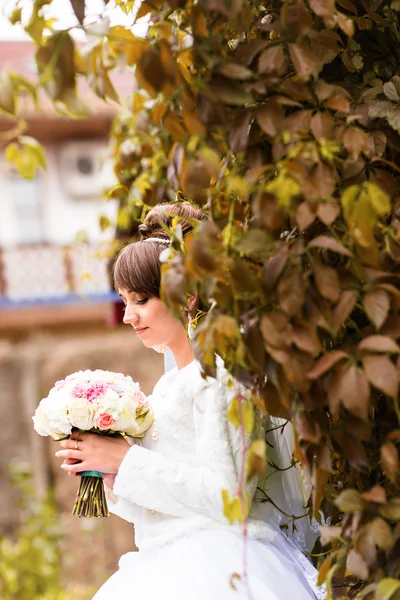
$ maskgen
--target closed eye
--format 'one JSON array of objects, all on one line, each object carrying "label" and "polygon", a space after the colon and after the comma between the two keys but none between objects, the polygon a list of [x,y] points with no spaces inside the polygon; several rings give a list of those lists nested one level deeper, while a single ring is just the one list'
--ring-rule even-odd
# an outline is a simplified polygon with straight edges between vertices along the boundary
[{"label": "closed eye", "polygon": [[137,300],[136,299],[135,304],[139,305],[143,305],[147,303],[148,302],[148,298],[143,298],[145,299]]}]

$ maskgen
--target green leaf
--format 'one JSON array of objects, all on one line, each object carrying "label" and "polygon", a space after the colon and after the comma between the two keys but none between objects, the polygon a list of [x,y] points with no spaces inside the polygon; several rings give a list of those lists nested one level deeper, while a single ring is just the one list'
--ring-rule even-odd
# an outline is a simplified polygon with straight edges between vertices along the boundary
[{"label": "green leaf", "polygon": [[103,230],[103,232],[110,228],[112,225],[112,224],[109,218],[105,215],[100,215],[99,220],[99,225],[102,232]]},{"label": "green leaf", "polygon": [[46,169],[46,161],[43,147],[33,138],[26,136],[21,136],[19,139],[19,144],[14,142],[8,145],[5,151],[5,158],[14,164],[23,178],[30,179],[34,178],[39,167]]},{"label": "green leaf", "polygon": [[32,99],[37,108],[38,93],[37,89],[37,85],[36,85],[27,79],[15,73],[10,73],[10,79],[15,89],[18,93],[22,92],[29,95]]},{"label": "green leaf", "polygon": [[384,578],[378,582],[377,587],[378,597],[377,595],[377,600],[390,600],[395,593],[400,589],[400,582],[398,579],[390,578]]},{"label": "green leaf", "polygon": [[0,110],[10,115],[14,116],[15,114],[16,107],[15,92],[13,84],[10,76],[8,72],[0,73]]},{"label": "green leaf", "polygon": [[22,8],[16,8],[9,17],[9,21],[14,25],[18,23],[20,23],[21,19],[22,12]]}]

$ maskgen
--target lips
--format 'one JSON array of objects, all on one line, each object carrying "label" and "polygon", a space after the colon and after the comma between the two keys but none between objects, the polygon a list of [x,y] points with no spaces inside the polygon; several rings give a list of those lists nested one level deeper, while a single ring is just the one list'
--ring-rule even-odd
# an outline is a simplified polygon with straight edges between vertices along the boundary
[{"label": "lips", "polygon": [[148,328],[149,327],[145,327],[143,328],[135,328],[135,331],[138,336],[142,335]]}]

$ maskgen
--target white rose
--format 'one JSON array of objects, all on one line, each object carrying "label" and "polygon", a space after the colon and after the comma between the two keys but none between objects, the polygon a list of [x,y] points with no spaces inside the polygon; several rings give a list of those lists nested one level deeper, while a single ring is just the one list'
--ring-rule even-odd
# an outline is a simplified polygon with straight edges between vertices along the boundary
[{"label": "white rose", "polygon": [[145,433],[152,425],[154,421],[154,415],[152,410],[148,410],[150,411],[144,416],[139,418],[131,423],[130,427],[124,430],[127,435],[131,437],[143,437]]},{"label": "white rose", "polygon": [[71,425],[69,422],[66,407],[65,396],[62,397],[62,402],[58,402],[57,397],[53,395],[43,399],[40,403],[35,412],[33,419],[35,430],[41,435],[49,435],[56,440],[64,438],[71,433]]},{"label": "white rose", "polygon": [[98,400],[96,404],[96,410],[102,412],[106,412],[111,415],[114,420],[118,420],[119,416],[123,409],[124,405],[122,400],[116,392],[108,388],[103,395]]},{"label": "white rose", "polygon": [[46,416],[43,402],[42,400],[36,409],[35,414],[32,418],[34,423],[34,427],[37,433],[42,436],[48,436],[50,433],[50,428],[48,420]]},{"label": "white rose", "polygon": [[69,420],[72,426],[85,431],[92,429],[93,427],[94,408],[86,399],[80,398],[73,398],[69,401],[68,410],[69,416]]},{"label": "white rose", "polygon": [[49,424],[49,435],[55,439],[59,439],[71,435],[72,427],[69,421],[68,412],[68,403],[69,399],[68,395],[60,391],[59,394],[50,396],[42,400],[44,412]]},{"label": "white rose", "polygon": [[128,398],[124,397],[123,407],[113,428],[114,430],[124,432],[133,427],[136,421],[136,416],[137,402],[132,398]]}]

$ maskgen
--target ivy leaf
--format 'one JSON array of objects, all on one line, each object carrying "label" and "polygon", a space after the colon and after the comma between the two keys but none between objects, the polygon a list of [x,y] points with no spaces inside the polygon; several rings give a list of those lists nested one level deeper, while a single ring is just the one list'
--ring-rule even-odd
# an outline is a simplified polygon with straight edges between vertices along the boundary
[{"label": "ivy leaf", "polygon": [[341,295],[339,301],[335,307],[332,317],[332,329],[335,334],[338,333],[340,328],[351,313],[357,301],[358,297],[358,292],[351,290],[344,290]]},{"label": "ivy leaf", "polygon": [[289,57],[285,53],[281,44],[269,47],[263,51],[259,58],[258,65],[258,72],[265,75],[274,74],[282,76],[286,73],[289,67],[290,63]]},{"label": "ivy leaf", "polygon": [[301,268],[295,267],[284,275],[280,280],[278,286],[278,293],[281,305],[284,311],[291,316],[297,314],[300,310],[303,304],[305,295],[305,289],[302,271]]},{"label": "ivy leaf", "polygon": [[35,139],[28,136],[20,136],[18,144],[14,142],[8,145],[5,151],[5,158],[14,164],[23,178],[28,179],[33,179],[35,176],[38,168],[46,169],[46,162],[44,150],[42,146]]},{"label": "ivy leaf", "polygon": [[398,380],[397,369],[387,356],[368,355],[363,357],[363,363],[365,372],[370,383],[381,392],[392,398],[397,398],[398,390]]},{"label": "ivy leaf", "polygon": [[369,402],[370,390],[368,382],[363,371],[354,365],[348,365],[342,368],[339,386],[340,386],[339,398],[347,409],[355,415],[362,419],[367,420],[369,413]]},{"label": "ivy leaf", "polygon": [[367,564],[361,554],[352,549],[347,556],[346,566],[349,573],[356,576],[362,580],[367,580],[369,573]]},{"label": "ivy leaf", "polygon": [[7,114],[14,116],[16,108],[15,91],[10,75],[5,71],[0,74],[0,109]]},{"label": "ivy leaf", "polygon": [[298,76],[305,81],[318,74],[321,68],[320,62],[316,54],[309,49],[299,44],[290,43],[289,46],[289,51],[292,62]]},{"label": "ivy leaf", "polygon": [[381,579],[377,584],[377,600],[390,600],[400,589],[400,580],[388,577]]},{"label": "ivy leaf", "polygon": [[394,340],[388,336],[378,335],[372,335],[366,337],[359,343],[358,348],[360,351],[381,352],[396,353],[400,353],[400,348]]},{"label": "ivy leaf", "polygon": [[315,258],[312,259],[311,266],[317,288],[321,295],[335,304],[340,297],[341,287],[339,277],[337,271],[331,267],[325,265]]},{"label": "ivy leaf", "polygon": [[348,354],[342,351],[336,350],[326,354],[321,358],[317,362],[307,375],[309,379],[317,379],[329,370],[336,364],[340,361],[348,357]]},{"label": "ivy leaf", "polygon": [[236,521],[243,522],[247,515],[249,510],[249,506],[247,502],[240,498],[236,497],[231,498],[228,490],[222,490],[223,512],[224,516],[228,519],[231,524],[235,523]]},{"label": "ivy leaf", "polygon": [[379,486],[380,485],[375,485],[368,491],[361,494],[361,498],[369,502],[372,502],[378,504],[385,504],[387,501],[386,493],[383,487]]},{"label": "ivy leaf", "polygon": [[219,72],[225,77],[229,79],[240,80],[246,80],[254,78],[255,74],[251,70],[244,66],[240,64],[232,62],[223,62],[218,68]]},{"label": "ivy leaf", "polygon": [[335,505],[343,512],[353,513],[359,511],[363,509],[365,505],[359,493],[354,489],[346,489],[340,493],[338,497],[334,501]]},{"label": "ivy leaf", "polygon": [[267,448],[266,443],[264,439],[259,439],[252,442],[251,446],[246,458],[246,481],[250,480],[255,474],[261,477],[265,475],[266,467],[266,462]]},{"label": "ivy leaf", "polygon": [[373,322],[377,329],[380,329],[384,323],[388,315],[390,307],[390,299],[388,293],[384,290],[380,289],[376,289],[364,295],[363,304],[366,312],[371,321]]},{"label": "ivy leaf", "polygon": [[316,236],[308,245],[308,248],[316,248],[327,249],[345,256],[352,257],[353,255],[351,251],[334,238],[326,235]]},{"label": "ivy leaf", "polygon": [[399,456],[396,446],[393,442],[388,441],[382,444],[380,449],[381,461],[382,468],[387,477],[394,483],[398,480],[400,463]]},{"label": "ivy leaf", "polygon": [[400,102],[400,76],[394,76],[391,81],[384,83],[383,87],[383,91],[386,97],[390,100],[396,103]]}]

